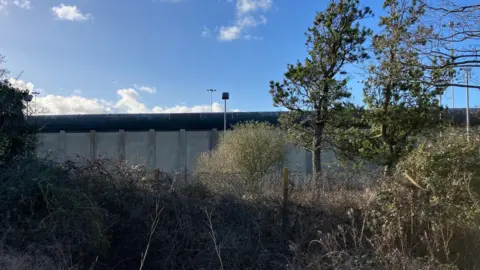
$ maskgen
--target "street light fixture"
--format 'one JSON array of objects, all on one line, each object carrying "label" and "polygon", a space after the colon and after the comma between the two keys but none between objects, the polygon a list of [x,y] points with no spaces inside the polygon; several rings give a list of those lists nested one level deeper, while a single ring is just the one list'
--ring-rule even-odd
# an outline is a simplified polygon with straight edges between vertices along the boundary
[{"label": "street light fixture", "polygon": [[29,113],[28,111],[29,107],[28,105],[30,101],[31,102],[33,98],[33,95],[29,94],[24,97],[24,100],[27,104],[26,109],[27,117]]},{"label": "street light fixture", "polygon": [[226,129],[226,117],[227,105],[227,101],[229,98],[229,93],[227,92],[223,92],[222,94],[222,98],[224,101],[224,135],[225,137]]},{"label": "street light fixture", "polygon": [[213,112],[213,92],[216,92],[216,89],[207,89],[208,92],[210,92],[211,98],[211,112]]}]

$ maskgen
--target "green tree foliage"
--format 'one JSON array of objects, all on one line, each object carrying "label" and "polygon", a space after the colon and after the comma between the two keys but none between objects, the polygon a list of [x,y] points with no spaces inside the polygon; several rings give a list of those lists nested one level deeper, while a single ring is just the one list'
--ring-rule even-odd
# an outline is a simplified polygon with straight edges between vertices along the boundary
[{"label": "green tree foliage", "polygon": [[312,27],[308,29],[306,45],[308,49],[308,55],[303,64],[300,60],[296,65],[290,64],[286,73],[283,82],[270,81],[270,92],[273,97],[274,105],[286,108],[291,112],[281,117],[282,126],[288,129],[290,137],[294,139],[294,143],[313,152],[313,168],[316,173],[321,172],[321,152],[329,143],[329,138],[335,135],[329,133],[330,128],[336,121],[337,112],[341,111],[343,107],[348,106],[347,100],[351,95],[346,86],[348,78],[340,78],[345,74],[344,69],[347,64],[355,63],[369,58],[363,45],[367,37],[371,34],[370,30],[360,26],[359,21],[371,15],[371,10],[367,8],[359,8],[359,0],[331,1],[326,10],[317,14]]},{"label": "green tree foliage", "polygon": [[27,123],[24,113],[25,106],[24,101],[28,95],[27,91],[16,89],[6,80],[0,80],[0,167],[5,165],[10,162],[14,161],[18,157],[33,151],[36,142],[34,128]]},{"label": "green tree foliage", "polygon": [[425,81],[439,80],[442,75],[429,73],[419,67],[420,60],[417,52],[411,49],[413,45],[422,45],[422,41],[414,37],[414,30],[424,12],[423,6],[419,4],[415,0],[409,1],[386,0],[383,5],[389,15],[381,17],[379,25],[383,30],[373,38],[373,47],[377,63],[369,68],[369,78],[365,81],[364,94],[364,101],[367,109],[362,112],[362,120],[370,129],[355,130],[354,140],[358,140],[355,145],[349,148],[357,151],[362,157],[386,167],[386,174],[407,153],[411,150],[415,143],[414,136],[418,136],[426,129],[437,126],[439,122],[441,110],[437,98],[445,89],[434,87]]}]

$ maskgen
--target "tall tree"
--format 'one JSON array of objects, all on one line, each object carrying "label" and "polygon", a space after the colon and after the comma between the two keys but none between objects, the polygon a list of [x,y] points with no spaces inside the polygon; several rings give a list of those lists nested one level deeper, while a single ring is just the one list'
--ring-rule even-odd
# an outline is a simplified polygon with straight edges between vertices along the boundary
[{"label": "tall tree", "polygon": [[369,58],[363,45],[367,37],[371,34],[371,30],[360,26],[358,22],[372,14],[369,8],[359,8],[359,0],[340,0],[331,2],[325,11],[317,13],[313,26],[309,28],[306,34],[307,38],[306,45],[308,49],[308,55],[303,63],[298,61],[296,65],[288,65],[283,82],[270,81],[270,92],[273,98],[274,105],[284,107],[291,112],[281,117],[282,125],[287,128],[291,137],[295,138],[294,142],[312,152],[313,156],[312,161],[315,174],[321,173],[321,152],[334,134],[327,134],[330,126],[335,123],[335,119],[342,107],[348,105],[347,100],[351,95],[347,88],[347,78],[342,77],[345,73],[344,69],[347,64],[355,63]]},{"label": "tall tree", "polygon": [[370,128],[363,131],[364,140],[357,148],[364,157],[378,164],[384,165],[386,174],[390,173],[392,168],[412,147],[414,143],[414,137],[429,127],[434,127],[439,123],[441,108],[436,97],[443,92],[443,88],[436,87],[430,82],[444,80],[443,77],[449,74],[430,72],[421,66],[418,52],[411,48],[422,42],[414,36],[418,21],[424,13],[424,6],[415,0],[386,0],[383,6],[389,15],[380,18],[381,32],[373,37],[372,43],[377,62],[368,69],[370,74],[365,83],[364,92],[364,101],[367,107],[363,114],[363,119]]}]

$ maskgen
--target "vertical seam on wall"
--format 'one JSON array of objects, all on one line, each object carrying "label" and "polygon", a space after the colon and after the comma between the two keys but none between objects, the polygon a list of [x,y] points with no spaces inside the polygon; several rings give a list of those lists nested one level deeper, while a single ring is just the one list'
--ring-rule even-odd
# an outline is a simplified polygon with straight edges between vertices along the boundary
[{"label": "vertical seam on wall", "polygon": [[187,163],[187,140],[186,131],[185,129],[181,129],[179,133],[179,137],[180,143],[179,141],[180,159],[180,171],[183,171],[181,172],[186,173],[188,164]]},{"label": "vertical seam on wall", "polygon": [[65,130],[62,130],[61,129],[59,137],[60,135],[59,141],[61,154],[60,152],[61,156],[62,161],[66,161],[67,159],[67,149],[66,134]]},{"label": "vertical seam on wall", "polygon": [[215,128],[210,131],[210,141],[209,150],[212,151],[214,150],[218,142],[218,130]]},{"label": "vertical seam on wall", "polygon": [[147,147],[148,159],[148,165],[150,170],[151,170],[155,169],[156,163],[156,134],[154,129],[150,129],[148,133],[148,143]]},{"label": "vertical seam on wall", "polygon": [[93,160],[96,158],[96,139],[96,134],[95,130],[91,130],[89,134],[90,146],[90,159]]},{"label": "vertical seam on wall", "polygon": [[312,160],[312,152],[305,150],[305,170],[307,174],[311,174],[313,173]]},{"label": "vertical seam on wall", "polygon": [[119,132],[119,136],[118,149],[117,149],[119,157],[119,161],[120,159],[122,162],[126,160],[126,155],[125,150],[126,152],[125,145],[125,133],[124,129],[120,129]]}]

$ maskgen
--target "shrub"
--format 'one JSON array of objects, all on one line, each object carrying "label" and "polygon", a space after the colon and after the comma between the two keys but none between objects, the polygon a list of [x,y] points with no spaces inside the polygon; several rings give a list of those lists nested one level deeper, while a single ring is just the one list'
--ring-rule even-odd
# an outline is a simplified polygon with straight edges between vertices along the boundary
[{"label": "shrub", "polygon": [[216,149],[210,153],[204,153],[200,156],[197,167],[197,172],[201,174],[236,174],[240,176],[238,179],[243,179],[246,183],[251,184],[276,168],[280,172],[279,166],[284,159],[286,143],[283,135],[280,130],[268,123],[254,122],[248,122],[235,125],[232,131],[227,133],[220,141]]},{"label": "shrub", "polygon": [[83,260],[91,256],[97,255],[108,248],[108,242],[104,234],[104,221],[105,211],[99,208],[95,201],[82,189],[80,184],[75,177],[71,177],[65,169],[53,163],[29,157],[20,160],[4,169],[0,175],[0,202],[0,231],[2,231],[2,243],[8,247],[21,252],[26,251],[50,256],[56,261],[71,261]]},{"label": "shrub", "polygon": [[381,248],[388,249],[397,248],[404,252],[419,256],[427,256],[443,263],[454,263],[463,269],[476,269],[480,268],[480,262],[474,254],[480,246],[480,229],[479,225],[480,209],[477,202],[477,194],[480,181],[480,136],[472,134],[469,139],[463,134],[458,131],[450,131],[439,136],[432,138],[420,145],[403,161],[398,164],[394,177],[382,185],[378,194],[378,211],[373,213],[374,219],[384,226],[379,230],[386,241]]},{"label": "shrub", "polygon": [[0,79],[0,168],[7,163],[12,162],[18,157],[32,152],[36,144],[34,128],[27,123],[23,111],[25,107],[24,104],[24,100],[28,93],[27,91],[16,89],[6,80]]},{"label": "shrub", "polygon": [[10,254],[21,254],[3,257],[5,265],[18,259],[21,263],[25,258],[32,259],[24,254],[50,258],[52,262],[69,269],[72,265],[82,269],[94,265],[97,260],[103,263],[129,265],[126,269],[131,269],[132,265],[139,266],[139,259],[146,246],[145,235],[148,235],[152,211],[158,202],[166,203],[168,190],[154,190],[151,182],[143,181],[145,172],[129,165],[105,160],[98,160],[75,163],[70,161],[60,164],[28,156],[10,165],[0,172],[0,230],[2,234],[0,242]]}]

